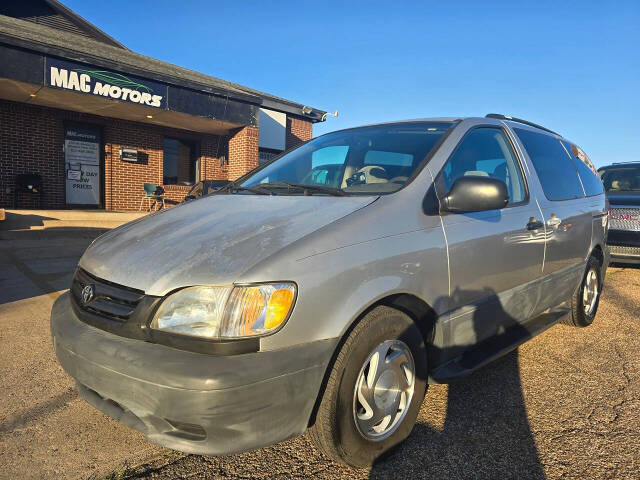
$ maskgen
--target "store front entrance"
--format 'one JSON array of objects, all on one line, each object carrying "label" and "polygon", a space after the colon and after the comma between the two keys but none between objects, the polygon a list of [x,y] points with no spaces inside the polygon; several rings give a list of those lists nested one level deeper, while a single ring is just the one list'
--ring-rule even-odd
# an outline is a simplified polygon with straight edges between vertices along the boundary
[{"label": "store front entrance", "polygon": [[68,124],[65,127],[64,155],[65,161],[65,189],[66,205],[71,206],[79,206],[99,208],[103,206],[102,183],[102,171],[100,150],[101,142],[101,129],[97,126]]}]

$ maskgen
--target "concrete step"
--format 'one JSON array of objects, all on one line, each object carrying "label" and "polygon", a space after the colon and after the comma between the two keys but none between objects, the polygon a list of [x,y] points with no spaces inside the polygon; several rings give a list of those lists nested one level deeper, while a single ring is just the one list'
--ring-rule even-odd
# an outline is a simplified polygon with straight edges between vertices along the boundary
[{"label": "concrete step", "polygon": [[7,231],[41,230],[65,228],[87,228],[110,229],[147,215],[147,212],[119,212],[92,210],[5,210],[6,218],[0,225],[0,230]]},{"label": "concrete step", "polygon": [[0,230],[0,241],[19,241],[21,245],[23,242],[27,242],[35,240],[63,239],[70,239],[74,240],[89,239],[93,240],[111,229],[91,228],[80,228],[70,227],[68,228],[57,228],[34,230]]},{"label": "concrete step", "polygon": [[82,219],[78,220],[43,220],[43,226],[31,226],[30,229],[41,229],[67,227],[104,228],[110,229],[115,228],[131,220],[100,220],[98,221],[90,219]]}]

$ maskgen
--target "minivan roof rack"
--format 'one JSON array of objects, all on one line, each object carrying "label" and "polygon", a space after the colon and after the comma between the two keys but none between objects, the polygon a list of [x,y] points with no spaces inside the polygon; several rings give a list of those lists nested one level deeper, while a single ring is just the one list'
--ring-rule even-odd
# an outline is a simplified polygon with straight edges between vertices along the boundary
[{"label": "minivan roof rack", "polygon": [[540,125],[534,123],[523,119],[506,115],[493,113],[488,113],[490,114],[485,115],[485,118],[491,118],[511,121],[524,124],[530,126],[543,130],[556,135],[560,135],[560,134]]}]

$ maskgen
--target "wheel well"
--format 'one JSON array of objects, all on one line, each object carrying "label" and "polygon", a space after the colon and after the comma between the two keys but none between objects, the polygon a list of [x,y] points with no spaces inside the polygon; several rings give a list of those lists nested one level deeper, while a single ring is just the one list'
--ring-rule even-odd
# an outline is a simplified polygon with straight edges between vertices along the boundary
[{"label": "wheel well", "polygon": [[592,251],[591,255],[597,258],[601,266],[603,265],[604,259],[604,254],[602,249],[600,245],[596,245]]},{"label": "wheel well", "polygon": [[435,312],[428,304],[418,297],[410,294],[398,294],[382,299],[377,305],[382,304],[397,309],[410,316],[419,327],[426,345],[429,345],[433,339],[435,322],[437,317]]},{"label": "wheel well", "polygon": [[330,361],[326,369],[324,377],[309,420],[308,426],[314,425],[315,421],[317,410],[324,394],[329,376],[334,365],[337,356],[344,343],[351,332],[363,317],[369,312],[375,308],[382,305],[394,308],[410,316],[417,324],[422,334],[426,346],[428,346],[433,339],[436,316],[435,311],[425,302],[417,296],[409,294],[395,294],[381,299],[376,302],[363,311],[351,324],[340,339],[335,348]]}]

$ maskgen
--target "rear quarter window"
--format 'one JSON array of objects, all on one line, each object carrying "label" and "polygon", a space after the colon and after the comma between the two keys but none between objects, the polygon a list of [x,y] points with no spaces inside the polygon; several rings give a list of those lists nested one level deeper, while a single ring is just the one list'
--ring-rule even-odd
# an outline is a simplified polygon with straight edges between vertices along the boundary
[{"label": "rear quarter window", "polygon": [[549,200],[556,201],[582,198],[584,194],[576,169],[559,140],[551,136],[544,134],[517,128],[513,129],[524,146],[533,164],[543,189],[545,195]]},{"label": "rear quarter window", "polygon": [[592,196],[604,193],[604,188],[601,180],[593,164],[583,150],[579,147],[566,141],[561,141],[567,152],[571,157],[576,168],[587,196]]}]

